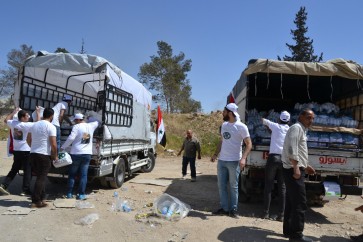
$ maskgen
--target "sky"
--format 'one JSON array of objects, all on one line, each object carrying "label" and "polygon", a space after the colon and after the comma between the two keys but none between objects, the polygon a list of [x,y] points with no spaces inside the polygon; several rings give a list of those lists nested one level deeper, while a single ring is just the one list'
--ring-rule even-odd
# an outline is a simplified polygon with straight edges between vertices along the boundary
[{"label": "sky", "polygon": [[19,49],[21,44],[31,45],[34,51],[45,50],[53,53],[58,47],[65,48],[70,52],[80,53],[83,38],[86,54],[98,55],[108,60],[136,79],[141,65],[150,62],[150,56],[157,55],[157,41],[164,41],[171,45],[174,55],[184,52],[186,59],[192,59],[192,68],[187,77],[192,87],[192,98],[201,102],[204,113],[223,109],[226,103],[226,99],[250,59],[260,58],[275,59],[279,56],[291,55],[285,43],[294,44],[290,30],[295,28],[294,19],[301,6],[306,7],[308,32],[306,36],[314,40],[313,47],[317,55],[323,52],[323,61],[338,58],[349,59],[363,65],[363,19],[361,15],[363,1],[359,0],[344,1],[338,0],[255,0],[251,1],[235,0],[108,0],[99,1],[65,0],[60,1],[38,0],[14,0],[1,2],[0,13],[1,33],[0,48],[0,69],[7,68],[7,54],[13,49]]}]

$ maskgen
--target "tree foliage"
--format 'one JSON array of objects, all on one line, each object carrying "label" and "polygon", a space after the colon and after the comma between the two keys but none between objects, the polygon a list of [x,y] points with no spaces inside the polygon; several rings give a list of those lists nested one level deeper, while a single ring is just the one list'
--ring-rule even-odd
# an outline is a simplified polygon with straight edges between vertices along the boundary
[{"label": "tree foliage", "polygon": [[58,47],[55,51],[55,53],[69,53],[69,51],[68,50],[64,48]]},{"label": "tree foliage", "polygon": [[20,46],[20,49],[12,49],[7,55],[8,60],[7,62],[9,66],[5,69],[1,69],[0,72],[0,95],[2,96],[6,96],[13,93],[14,88],[14,84],[16,81],[18,77],[18,73],[19,73],[25,61],[29,56],[34,55],[34,50],[33,52],[32,46],[28,46],[24,44]]},{"label": "tree foliage", "polygon": [[[305,11],[305,7],[300,7],[300,9],[296,15],[294,22],[296,29],[289,31],[293,37],[294,42],[295,40],[295,45],[286,43],[286,45],[291,52],[291,56],[284,55],[283,60],[286,61],[291,61],[312,62],[321,62],[323,59],[323,53],[321,53],[319,57],[314,54],[313,39],[305,36],[308,31],[308,27],[306,25],[307,16],[307,12]],[[280,56],[278,56],[278,60],[281,60]]]},{"label": "tree foliage", "polygon": [[150,56],[151,60],[150,63],[144,63],[140,68],[138,76],[141,82],[148,86],[152,90],[156,93],[153,97],[154,100],[165,104],[167,112],[196,112],[201,110],[201,106],[200,102],[196,101],[191,98],[191,87],[188,79],[187,78],[187,73],[191,70],[192,62],[189,58],[185,60],[185,55],[182,51],[177,55],[173,56],[173,51],[171,46],[167,43],[163,41],[158,41],[157,44],[158,48],[157,55]]}]

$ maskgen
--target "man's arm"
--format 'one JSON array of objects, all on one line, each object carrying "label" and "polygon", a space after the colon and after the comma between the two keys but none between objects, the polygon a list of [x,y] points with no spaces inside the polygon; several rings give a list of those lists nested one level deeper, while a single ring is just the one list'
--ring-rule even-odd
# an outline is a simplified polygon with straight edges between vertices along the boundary
[{"label": "man's arm", "polygon": [[178,157],[184,149],[184,140],[181,148],[177,155]]},{"label": "man's arm", "polygon": [[51,146],[51,159],[54,160],[58,160],[57,151],[57,147],[56,136],[49,136],[49,138]]},{"label": "man's arm", "polygon": [[245,166],[246,164],[247,155],[248,156],[252,148],[252,142],[250,137],[246,137],[244,140],[244,142],[246,146],[241,159],[239,163],[241,171]]},{"label": "man's arm", "polygon": [[213,156],[211,158],[211,162],[214,162],[218,156],[219,152],[220,153],[222,142],[222,137],[221,137],[216,149],[215,154],[213,154]]},{"label": "man's arm", "polygon": [[5,124],[7,124],[7,121],[12,120],[14,115],[19,111],[19,107],[18,107],[14,109],[13,112],[7,115],[4,121]]},{"label": "man's arm", "polygon": [[198,159],[201,159],[201,150],[199,141],[197,141],[196,145],[197,145]]},{"label": "man's arm", "polygon": [[31,147],[32,139],[30,131],[27,136],[27,140],[26,138],[27,143],[29,146],[30,147]]}]

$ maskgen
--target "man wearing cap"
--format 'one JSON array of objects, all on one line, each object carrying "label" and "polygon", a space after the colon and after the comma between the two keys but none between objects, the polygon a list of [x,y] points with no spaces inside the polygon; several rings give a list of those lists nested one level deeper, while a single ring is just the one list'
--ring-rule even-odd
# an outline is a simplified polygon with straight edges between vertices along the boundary
[{"label": "man wearing cap", "polygon": [[[229,103],[223,110],[223,118],[224,122],[221,127],[221,139],[217,147],[215,154],[210,158],[213,163],[219,155],[217,170],[218,184],[220,200],[220,209],[214,212],[215,215],[228,215],[234,218],[238,218],[237,214],[238,204],[238,183],[240,171],[246,166],[246,159],[252,147],[252,144],[247,126],[241,122],[237,110],[237,105],[233,103]],[[246,145],[244,152],[242,154],[242,147],[243,141]]]},{"label": "man wearing cap", "polygon": [[314,112],[310,109],[304,109],[299,113],[298,122],[291,126],[286,134],[284,142],[282,155],[283,169],[283,175],[286,186],[286,200],[283,224],[283,233],[285,237],[289,237],[289,241],[312,241],[310,238],[303,236],[305,216],[305,211],[307,210],[306,199],[306,193],[304,179],[305,181],[305,172],[312,176],[316,171],[308,164],[308,156],[307,139],[306,134],[308,129],[312,124],[314,120]]},{"label": "man wearing cap", "polygon": [[78,190],[78,194],[77,198],[81,200],[86,199],[85,190],[86,190],[88,169],[92,154],[93,134],[95,130],[98,126],[98,122],[96,121],[88,123],[85,122],[83,114],[77,113],[74,117],[74,122],[77,124],[73,126],[71,133],[65,142],[60,149],[65,149],[72,144],[70,153],[72,158],[72,163],[69,169],[68,183],[67,190],[67,198],[73,198],[73,189],[75,181],[75,176],[80,172],[80,180]]},{"label": "man wearing cap", "polygon": [[264,213],[263,218],[268,219],[271,199],[271,194],[274,184],[275,176],[277,180],[279,198],[279,213],[276,219],[277,220],[282,222],[284,217],[285,201],[286,189],[282,174],[283,168],[281,158],[282,151],[285,137],[287,132],[289,128],[288,124],[290,119],[290,114],[286,111],[282,111],[278,123],[273,122],[267,119],[262,118],[263,124],[268,127],[271,131],[271,138],[270,142],[269,155],[266,163],[265,170],[265,176],[264,199]]},{"label": "man wearing cap", "polygon": [[71,104],[72,100],[72,96],[67,94],[64,94],[62,101],[58,103],[53,107],[54,113],[54,115],[52,123],[56,128],[57,134],[56,138],[57,142],[57,148],[58,152],[60,150],[61,136],[61,131],[60,127],[63,121],[63,119],[67,121],[71,126],[72,124],[72,123],[68,118],[66,115],[64,115],[65,112]]}]

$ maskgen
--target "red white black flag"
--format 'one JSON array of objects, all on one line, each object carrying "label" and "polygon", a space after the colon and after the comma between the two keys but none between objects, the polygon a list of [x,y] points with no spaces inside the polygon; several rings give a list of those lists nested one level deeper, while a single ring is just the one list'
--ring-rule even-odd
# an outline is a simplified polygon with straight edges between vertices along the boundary
[{"label": "red white black flag", "polygon": [[157,142],[164,147],[166,146],[166,137],[164,125],[162,117],[162,113],[160,109],[160,106],[158,106],[158,111],[157,128]]},{"label": "red white black flag", "polygon": [[235,99],[233,94],[231,91],[227,98],[227,104],[231,103],[235,103]]}]

